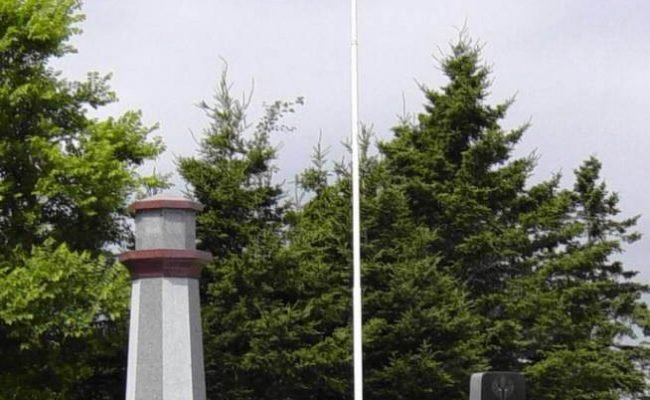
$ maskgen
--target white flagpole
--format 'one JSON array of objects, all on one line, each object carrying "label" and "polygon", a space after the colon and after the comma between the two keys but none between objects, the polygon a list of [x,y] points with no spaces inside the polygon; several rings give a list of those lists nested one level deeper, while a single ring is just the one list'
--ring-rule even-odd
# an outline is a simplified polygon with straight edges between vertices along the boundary
[{"label": "white flagpole", "polygon": [[351,17],[351,74],[352,136],[352,184],[353,250],[353,339],[354,387],[354,400],[363,400],[363,360],[362,337],[362,307],[360,239],[360,190],[359,167],[359,111],[358,101],[359,97],[358,78],[358,51],[357,0],[352,0]]}]

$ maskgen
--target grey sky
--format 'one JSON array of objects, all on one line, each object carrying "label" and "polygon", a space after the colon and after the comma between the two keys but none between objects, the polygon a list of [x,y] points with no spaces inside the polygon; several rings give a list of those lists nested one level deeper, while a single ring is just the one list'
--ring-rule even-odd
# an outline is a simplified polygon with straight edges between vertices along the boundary
[{"label": "grey sky", "polygon": [[[458,28],[467,23],[471,36],[485,43],[484,56],[494,70],[493,102],[518,94],[505,125],[514,126],[532,120],[532,126],[517,151],[520,156],[536,150],[540,158],[536,178],[544,178],[557,171],[564,171],[566,185],[572,184],[571,173],[588,155],[596,155],[604,162],[604,175],[611,189],[620,193],[625,215],[644,214],[639,228],[649,236],[630,248],[623,259],[650,279],[650,194],[648,177],[650,138],[648,134],[650,95],[650,2],[643,0],[504,0],[500,1],[360,0],[361,119],[374,126],[377,136],[386,138],[401,111],[419,112],[423,100],[415,81],[434,87],[445,83],[432,56],[457,37]],[[115,73],[112,84],[121,101],[101,114],[114,114],[126,109],[142,109],[146,121],[158,122],[169,151],[157,162],[157,170],[172,172],[174,155],[191,155],[197,147],[189,132],[199,135],[207,120],[193,104],[210,99],[222,65],[221,57],[227,60],[236,94],[248,91],[255,80],[251,120],[258,114],[263,102],[304,96],[305,104],[288,122],[297,128],[296,132],[279,135],[281,175],[288,180],[308,163],[308,157],[322,129],[323,143],[330,146],[332,159],[341,156],[340,142],[349,134],[349,0],[86,0],[84,33],[73,41],[80,53],[56,62],[66,76],[78,78],[90,70]]]}]

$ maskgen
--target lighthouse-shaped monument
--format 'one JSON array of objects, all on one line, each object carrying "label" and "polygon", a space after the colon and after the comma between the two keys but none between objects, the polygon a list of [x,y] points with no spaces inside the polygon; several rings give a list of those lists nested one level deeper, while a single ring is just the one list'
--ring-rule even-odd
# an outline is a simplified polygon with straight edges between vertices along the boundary
[{"label": "lighthouse-shaped monument", "polygon": [[156,196],[137,201],[130,206],[130,210],[135,213],[135,250],[124,253],[120,256],[120,261],[127,266],[131,274],[132,282],[127,375],[126,400],[206,400],[199,294],[199,278],[202,265],[210,261],[211,257],[209,253],[196,250],[196,213],[202,209],[201,204],[179,197],[164,197]]}]

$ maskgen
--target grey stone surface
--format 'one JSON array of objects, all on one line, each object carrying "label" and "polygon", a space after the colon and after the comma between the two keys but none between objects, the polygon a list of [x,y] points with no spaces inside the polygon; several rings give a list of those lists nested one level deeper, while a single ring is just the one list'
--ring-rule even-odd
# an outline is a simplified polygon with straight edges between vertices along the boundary
[{"label": "grey stone surface", "polygon": [[138,211],[135,217],[136,235],[136,250],[155,249],[189,249],[194,250],[196,242],[195,227],[195,210],[173,209],[156,209],[154,210],[144,210]]},{"label": "grey stone surface", "polygon": [[[130,335],[130,344],[127,386],[127,400],[206,400],[199,290],[199,279],[179,277],[153,277],[136,279],[132,293],[138,299],[132,299],[133,311],[139,314],[132,317]],[[171,208],[166,209],[141,209],[136,212],[136,250],[164,249],[195,250],[195,210]]]},{"label": "grey stone surface", "polygon": [[164,362],[162,371],[164,399],[169,400],[196,399],[193,395],[194,382],[193,377],[194,362],[191,351],[191,328],[190,323],[189,280],[185,278],[164,278],[163,289],[163,346],[162,350]]},{"label": "grey stone surface", "polygon": [[202,331],[202,327],[200,309],[199,284],[199,280],[189,280],[189,312],[191,336],[192,372],[194,385],[193,386],[193,393],[196,399],[204,399],[206,391],[205,384],[205,378],[203,352]]},{"label": "grey stone surface", "polygon": [[163,278],[140,280],[140,312],[138,326],[137,360],[136,365],[135,395],[137,400],[163,400],[162,366],[164,362],[162,348],[163,335],[162,326],[162,301],[161,303]]}]

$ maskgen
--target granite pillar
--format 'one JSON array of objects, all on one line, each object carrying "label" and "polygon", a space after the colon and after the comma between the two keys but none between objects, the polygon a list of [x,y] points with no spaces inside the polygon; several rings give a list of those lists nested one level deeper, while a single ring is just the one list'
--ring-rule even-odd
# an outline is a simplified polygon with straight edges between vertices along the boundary
[{"label": "granite pillar", "polygon": [[201,210],[201,205],[183,198],[169,197],[152,197],[132,203],[130,208],[135,214],[135,250],[120,255],[120,261],[128,267],[132,278],[131,307],[127,376],[126,400],[202,400],[206,399],[198,280],[200,276],[201,266],[211,259],[210,253],[195,250],[195,222],[196,212]]}]

